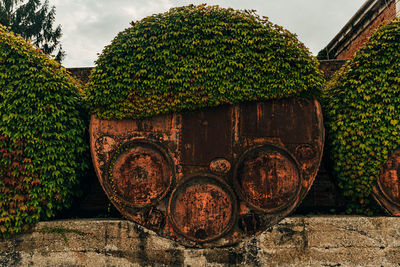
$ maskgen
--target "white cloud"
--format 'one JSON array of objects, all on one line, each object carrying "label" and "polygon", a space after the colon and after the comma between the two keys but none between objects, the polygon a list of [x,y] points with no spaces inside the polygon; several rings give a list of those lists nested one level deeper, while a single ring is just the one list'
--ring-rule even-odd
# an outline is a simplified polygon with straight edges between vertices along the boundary
[{"label": "white cloud", "polygon": [[250,0],[246,1],[238,0],[172,0],[175,5],[199,4],[206,3],[210,5],[219,5],[223,7],[231,7],[237,9],[255,9],[259,15],[268,17],[271,22],[282,26],[289,30],[293,33],[297,34],[299,39],[315,54],[325,47],[356,12],[366,0],[334,0],[336,1],[328,0]]},{"label": "white cloud", "polygon": [[133,1],[123,0],[110,1],[102,0],[70,0],[66,1],[56,0],[51,0],[50,5],[56,5],[56,24],[61,24],[63,33],[63,36],[61,40],[63,47],[67,54],[65,59],[62,64],[67,67],[93,66],[98,54],[102,51],[103,47],[111,42],[118,32],[128,27],[131,20],[139,20],[146,16],[167,11],[173,4],[168,0]]},{"label": "white cloud", "polygon": [[129,26],[129,22],[141,19],[150,15],[166,11],[173,6],[181,6],[191,4],[200,4],[205,3],[238,9],[256,9],[258,14],[269,17],[272,22],[283,26],[292,32],[297,34],[302,42],[315,54],[331,40],[364,2],[364,0],[300,0],[250,0],[246,1],[238,0],[158,0],[148,0],[144,1],[134,0],[50,0],[50,5],[56,5],[56,24],[61,24],[63,32],[62,44],[67,56],[63,63],[67,67],[94,66],[94,62],[104,46],[109,44],[116,34]]}]

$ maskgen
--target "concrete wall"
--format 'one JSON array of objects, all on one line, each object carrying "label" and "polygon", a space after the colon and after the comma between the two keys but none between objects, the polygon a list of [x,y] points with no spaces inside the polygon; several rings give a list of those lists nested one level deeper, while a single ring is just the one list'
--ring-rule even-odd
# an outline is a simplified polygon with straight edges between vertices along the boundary
[{"label": "concrete wall", "polygon": [[396,266],[400,265],[400,218],[386,217],[369,217],[333,216],[329,217],[297,217],[287,218],[270,230],[231,247],[208,249],[189,249],[178,245],[174,242],[157,236],[152,232],[128,221],[114,220],[78,220],[43,222],[38,224],[32,233],[21,235],[10,240],[0,242],[0,266]]}]

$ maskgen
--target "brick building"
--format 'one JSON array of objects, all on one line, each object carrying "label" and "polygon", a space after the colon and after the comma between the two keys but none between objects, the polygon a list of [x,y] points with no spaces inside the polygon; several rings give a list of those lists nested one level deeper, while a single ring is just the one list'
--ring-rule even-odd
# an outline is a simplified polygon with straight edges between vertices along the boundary
[{"label": "brick building", "polygon": [[352,18],[349,21],[324,49],[322,49],[318,55],[318,59],[339,59],[339,60],[351,58],[358,49],[363,46],[374,31],[382,24],[394,19],[400,15],[400,0],[366,0],[365,2]]}]

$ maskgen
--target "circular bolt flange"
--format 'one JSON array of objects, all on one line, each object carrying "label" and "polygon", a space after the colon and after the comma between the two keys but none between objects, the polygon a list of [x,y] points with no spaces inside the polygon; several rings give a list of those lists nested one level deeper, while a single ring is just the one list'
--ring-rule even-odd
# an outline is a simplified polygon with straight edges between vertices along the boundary
[{"label": "circular bolt flange", "polygon": [[208,242],[219,238],[231,229],[234,223],[236,216],[237,205],[234,193],[230,188],[223,180],[211,175],[205,174],[200,174],[195,176],[191,176],[178,186],[173,192],[170,199],[168,209],[168,216],[176,232],[193,241],[200,242]]},{"label": "circular bolt flange", "polygon": [[251,206],[256,209],[269,213],[275,212],[283,209],[292,204],[300,191],[301,187],[301,177],[298,166],[295,160],[284,150],[274,146],[268,145],[252,149],[246,153],[240,158],[235,170],[234,179],[235,188],[242,199],[246,201]]},{"label": "circular bolt flange", "polygon": [[213,173],[220,174],[226,174],[230,171],[231,167],[231,165],[229,161],[223,158],[217,158],[210,162],[210,169]]},{"label": "circular bolt flange", "polygon": [[109,169],[109,179],[113,192],[114,197],[123,204],[132,207],[142,207],[151,205],[165,197],[170,188],[174,174],[172,161],[166,152],[159,146],[153,143],[146,141],[134,141],[123,145],[114,155]]}]

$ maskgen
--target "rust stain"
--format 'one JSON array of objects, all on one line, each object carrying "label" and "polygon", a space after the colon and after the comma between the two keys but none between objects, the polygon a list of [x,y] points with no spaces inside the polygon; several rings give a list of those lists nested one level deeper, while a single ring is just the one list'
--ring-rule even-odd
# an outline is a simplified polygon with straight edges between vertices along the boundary
[{"label": "rust stain", "polygon": [[166,219],[166,215],[161,211],[153,207],[152,206],[149,210],[145,210],[143,216],[143,225],[153,230],[157,231],[161,229],[162,229],[165,224]]},{"label": "rust stain", "polygon": [[317,153],[311,144],[304,144],[303,145],[299,145],[296,149],[296,154],[299,159],[307,161],[310,160],[314,159]]},{"label": "rust stain", "polygon": [[102,136],[96,140],[96,145],[95,143],[96,149],[104,152],[107,153],[111,152],[115,147],[117,143],[116,142],[112,137],[108,136]]},{"label": "rust stain", "polygon": [[269,212],[273,212],[282,209],[292,202],[299,192],[300,186],[300,177],[296,162],[286,153],[277,148],[269,146],[267,147],[257,148],[248,152],[239,165],[238,170],[238,174],[235,180],[237,188],[241,195],[248,203],[256,208]]},{"label": "rust stain", "polygon": [[122,152],[118,153],[114,164],[110,165],[112,176],[109,178],[116,195],[122,200],[130,206],[139,207],[146,206],[151,204],[165,196],[170,187],[173,176],[173,172],[171,164],[163,153],[155,147],[149,144],[141,142],[135,142],[126,147],[122,148]]},{"label": "rust stain", "polygon": [[383,171],[378,179],[378,183],[382,191],[386,197],[396,203],[400,204],[400,176],[399,178],[400,172],[400,153],[397,153],[389,159],[385,165]]},{"label": "rust stain", "polygon": [[[312,144],[303,144],[296,147],[296,158],[301,162],[300,167],[301,170],[312,177],[313,176],[312,174],[317,171],[318,167],[319,166],[315,164],[315,158],[317,158],[318,152],[314,147]],[[306,177],[305,181],[308,181],[308,177]]]},{"label": "rust stain", "polygon": [[156,232],[160,235],[176,241],[186,246],[207,247],[232,245],[243,237],[255,234],[270,227],[291,212],[302,200],[312,185],[322,157],[324,134],[321,109],[318,101],[293,98],[262,102],[244,103],[233,106],[223,106],[186,114],[170,114],[157,116],[146,120],[101,120],[92,115],[90,126],[90,141],[93,163],[100,183],[111,201],[124,216]]},{"label": "rust stain", "polygon": [[226,174],[230,171],[231,167],[231,166],[230,162],[226,159],[222,158],[218,158],[213,160],[210,162],[210,168],[211,172],[218,174]]},{"label": "rust stain", "polygon": [[232,227],[232,223],[235,215],[235,208],[236,204],[233,195],[226,185],[216,178],[204,177],[195,177],[179,186],[173,194],[170,201],[169,208],[169,215],[175,229],[188,238],[200,242],[209,241],[218,238]]},{"label": "rust stain", "polygon": [[241,127],[241,135],[251,137],[260,137],[275,136],[280,138],[285,143],[306,143],[312,139],[312,131],[316,122],[313,117],[315,114],[315,106],[314,101],[294,98],[290,99],[275,100],[269,102],[251,103],[240,105]]},{"label": "rust stain", "polygon": [[182,143],[185,144],[182,154],[182,163],[189,165],[208,165],[213,158],[228,156],[230,157],[232,144],[232,129],[231,125],[232,115],[229,107],[219,107],[217,108],[209,109],[195,113],[186,114],[183,116],[182,129]]},{"label": "rust stain", "polygon": [[233,126],[232,124],[233,132],[233,142],[236,144],[238,144],[240,139],[239,130],[240,114],[240,110],[239,106],[235,106],[232,108],[232,112]]},{"label": "rust stain", "polygon": [[314,131],[318,131],[317,132],[315,135],[315,136],[320,138],[320,140],[318,140],[322,143],[322,147],[323,146],[325,139],[325,130],[323,120],[323,116],[321,104],[319,103],[317,99],[314,99],[313,103],[315,108],[315,112],[314,110],[316,120],[317,121],[313,123],[318,127],[313,127]]},{"label": "rust stain", "polygon": [[396,150],[386,162],[383,166],[380,175],[377,180],[377,187],[373,188],[374,196],[382,207],[390,213],[394,215],[400,215],[400,150]]}]

